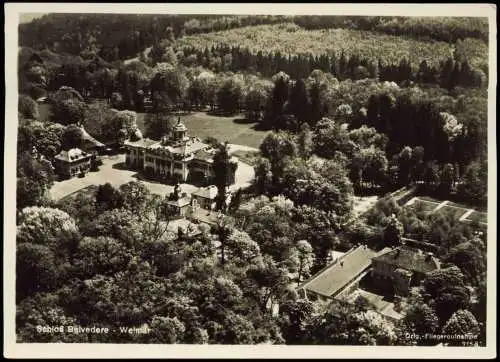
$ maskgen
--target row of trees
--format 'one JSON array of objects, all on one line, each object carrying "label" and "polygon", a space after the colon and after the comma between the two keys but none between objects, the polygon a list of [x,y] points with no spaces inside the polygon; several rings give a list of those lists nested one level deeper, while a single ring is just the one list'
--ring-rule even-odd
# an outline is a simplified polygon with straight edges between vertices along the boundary
[{"label": "row of trees", "polygon": [[[20,90],[31,95],[36,99],[44,95],[46,91],[55,91],[62,86],[72,86],[85,97],[112,99],[113,92],[119,93],[121,107],[144,111],[144,96],[154,92],[162,81],[156,77],[165,78],[168,74],[166,64],[170,64],[175,72],[184,74],[180,78],[170,76],[174,89],[187,89],[198,71],[190,68],[198,66],[218,72],[224,71],[258,73],[267,78],[279,72],[285,72],[295,79],[306,79],[315,69],[328,73],[341,80],[348,79],[356,80],[370,78],[385,81],[394,81],[404,85],[414,81],[424,84],[438,84],[445,89],[452,89],[458,86],[467,87],[485,84],[485,75],[479,73],[470,66],[466,59],[460,60],[449,59],[441,63],[438,69],[423,61],[416,70],[404,59],[397,65],[385,65],[379,60],[360,59],[356,54],[346,58],[343,52],[337,60],[335,55],[307,56],[284,56],[279,53],[266,55],[261,52],[253,54],[246,49],[222,45],[208,49],[186,48],[182,51],[175,53],[169,41],[164,40],[161,45],[152,49],[149,54],[152,59],[140,58],[143,60],[129,62],[121,66],[114,66],[95,56],[85,59],[79,58],[71,59],[60,65],[54,65],[50,55],[44,56],[45,60],[35,53],[27,58],[28,54],[24,55],[20,72]],[[172,100],[183,95],[186,101],[196,102],[189,97],[197,94],[176,91]],[[189,69],[178,69],[178,64],[184,64]]]},{"label": "row of trees", "polygon": [[[473,160],[485,154],[485,143],[486,115],[483,108],[476,104],[475,108],[478,112],[474,114],[467,108],[469,103],[461,96],[447,100],[447,104],[435,103],[439,96],[416,87],[404,89],[388,84],[366,92],[363,99],[356,99],[357,89],[352,85],[336,82],[320,71],[314,71],[308,79],[292,81],[286,73],[279,73],[273,77],[275,84],[267,104],[265,122],[272,128],[296,131],[304,121],[313,127],[323,116],[329,116],[341,123],[346,123],[351,128],[356,128],[364,124],[388,136],[387,150],[391,156],[399,151],[405,146],[423,146],[426,151],[426,160],[436,159],[440,162],[458,162],[463,167]],[[347,102],[342,104],[342,98],[334,101],[333,97],[340,96],[342,89],[350,93],[342,97]],[[283,115],[295,115],[296,123],[284,121]],[[372,86],[368,83],[362,82],[358,85]],[[461,120],[449,112],[457,113]]]},{"label": "row of trees", "polygon": [[362,109],[355,113],[347,103],[338,106],[333,119],[324,118],[316,121],[318,107],[314,86],[317,82],[308,80],[309,86],[300,80],[292,83],[283,75],[275,78],[275,86],[267,107],[264,122],[271,122],[274,129],[285,129],[295,134],[302,141],[309,139],[311,152],[328,159],[337,159],[339,153],[344,157],[351,181],[357,189],[399,187],[414,183],[420,184],[427,193],[445,198],[456,197],[481,206],[485,206],[487,190],[486,165],[483,161],[486,156],[483,126],[479,124],[477,115],[470,117],[468,127],[458,121],[456,117],[446,112],[437,112],[437,106],[415,94],[402,94],[395,100],[391,94],[372,95],[368,101],[368,110]]},{"label": "row of trees", "polygon": [[383,81],[391,81],[402,83],[416,82],[420,83],[437,84],[444,88],[450,89],[456,86],[469,87],[480,87],[486,84],[487,80],[484,70],[474,69],[466,58],[459,59],[449,58],[443,61],[437,66],[429,65],[425,59],[419,65],[414,65],[406,58],[401,59],[399,63],[394,64],[385,62],[380,59],[371,59],[362,57],[356,54],[348,55],[341,51],[338,55],[331,51],[320,55],[304,54],[294,55],[261,51],[254,53],[248,49],[237,46],[231,47],[225,44],[218,44],[209,48],[192,47],[186,46],[182,48],[181,53],[177,52],[179,61],[186,66],[202,66],[215,72],[226,71],[244,71],[257,72],[268,78],[281,71],[285,72],[294,78],[306,78],[315,68],[330,73],[338,79],[350,79],[357,80],[367,78],[374,78]]},{"label": "row of trees", "polygon": [[375,31],[393,35],[415,37],[421,39],[433,39],[448,42],[454,42],[458,40],[470,37],[482,39],[486,42],[488,41],[488,21],[484,18],[460,17],[446,17],[432,18],[412,17],[350,16],[293,16],[293,22],[306,29],[345,28]]},{"label": "row of trees", "polygon": [[[308,77],[294,80],[285,72],[276,73],[272,79],[275,84],[273,94],[269,97],[271,85],[268,81],[255,76],[230,73],[215,74],[200,68],[186,68],[178,66],[176,59],[166,59],[170,63],[159,63],[153,68],[139,61],[132,62],[117,70],[109,69],[97,59],[75,66],[64,65],[52,71],[58,75],[52,82],[48,70],[42,60],[33,55],[21,72],[26,80],[20,91],[30,94],[35,98],[45,89],[56,91],[62,86],[71,86],[85,97],[107,98],[117,109],[131,109],[141,112],[145,110],[145,99],[150,95],[154,111],[159,111],[168,108],[187,108],[191,105],[198,106],[217,106],[226,113],[233,113],[246,108],[250,117],[256,118],[270,107],[270,123],[283,113],[298,113],[284,108],[287,102],[297,109],[302,109],[302,114],[297,115],[300,121],[316,122],[323,116],[333,116],[343,101],[353,109],[352,121],[363,122],[362,117],[368,117],[368,123],[382,132],[400,131],[394,123],[401,123],[402,114],[412,114],[417,119],[424,118],[433,125],[432,116],[444,111],[464,119],[464,124],[485,122],[487,112],[481,108],[484,102],[475,103],[483,96],[457,88],[448,94],[440,89],[400,88],[390,83],[366,80],[354,82],[348,80],[340,82],[329,73],[317,69],[307,73]],[[457,63],[447,62],[442,66],[453,73]],[[464,150],[469,147],[457,147]],[[366,92],[366,87],[372,88]]]},{"label": "row of trees", "polygon": [[48,48],[53,51],[70,53],[76,55],[86,52],[93,52],[110,61],[132,57],[152,45],[167,37],[170,33],[175,37],[192,34],[203,33],[237,28],[237,27],[279,23],[290,21],[306,29],[340,28],[373,31],[396,35],[402,35],[420,38],[429,38],[453,43],[460,39],[472,37],[488,42],[488,25],[486,19],[476,18],[441,18],[437,19],[427,18],[330,16],[239,16],[195,15],[165,15],[93,14],[66,15],[50,14],[19,26],[20,45],[41,49]]}]

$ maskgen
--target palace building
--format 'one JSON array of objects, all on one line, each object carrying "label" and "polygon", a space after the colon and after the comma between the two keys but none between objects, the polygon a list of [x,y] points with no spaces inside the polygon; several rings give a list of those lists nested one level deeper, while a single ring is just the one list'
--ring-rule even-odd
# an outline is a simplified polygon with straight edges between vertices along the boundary
[{"label": "palace building", "polygon": [[91,166],[91,161],[94,156],[90,153],[85,152],[78,148],[74,148],[69,150],[62,150],[59,154],[54,157],[54,164],[55,172],[62,177],[66,178],[70,178],[79,175],[83,175],[89,171]]},{"label": "palace building", "polygon": [[380,287],[397,295],[406,296],[409,294],[411,286],[418,285],[420,281],[424,278],[426,274],[438,269],[440,269],[440,260],[431,253],[425,253],[421,250],[405,246],[401,246],[388,252],[373,258],[372,261],[372,276],[376,284]]},{"label": "palace building", "polygon": [[[128,140],[123,144],[127,147],[126,163],[130,168],[142,170],[147,174],[168,180],[172,180],[180,182],[194,181],[203,183],[207,185],[211,184],[214,177],[213,160],[216,151],[209,144],[203,143],[198,137],[189,137],[187,134],[187,127],[181,122],[179,117],[178,123],[173,128],[169,136],[165,136],[159,141],[152,140],[147,138],[140,138],[134,141]],[[238,158],[232,157],[231,162],[236,163]],[[234,171],[231,179],[234,184]]]}]

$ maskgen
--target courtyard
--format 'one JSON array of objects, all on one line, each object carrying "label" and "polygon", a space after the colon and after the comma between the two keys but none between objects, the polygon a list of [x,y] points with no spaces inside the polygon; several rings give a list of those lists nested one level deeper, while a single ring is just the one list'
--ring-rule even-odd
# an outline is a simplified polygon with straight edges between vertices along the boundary
[{"label": "courtyard", "polygon": [[[173,190],[174,186],[151,180],[145,178],[137,171],[128,169],[125,164],[125,154],[110,156],[102,156],[103,164],[97,172],[89,172],[82,178],[76,178],[60,181],[56,181],[50,190],[50,196],[56,201],[79,191],[93,185],[99,185],[109,183],[115,187],[118,187],[132,181],[142,181],[151,193],[161,195],[165,195],[170,194]],[[254,171],[253,167],[243,162],[239,161],[235,177],[235,184],[230,186],[230,191],[235,191],[240,188],[248,187],[254,177]],[[189,194],[199,189],[196,186],[186,183],[181,185],[182,191]],[[231,145],[233,150],[239,149],[238,145]]]}]

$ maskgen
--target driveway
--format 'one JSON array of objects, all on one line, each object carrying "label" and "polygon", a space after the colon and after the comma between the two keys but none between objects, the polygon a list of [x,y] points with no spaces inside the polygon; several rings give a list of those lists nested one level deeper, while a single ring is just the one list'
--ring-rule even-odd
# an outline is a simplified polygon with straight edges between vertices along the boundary
[{"label": "driveway", "polygon": [[[84,178],[73,178],[68,180],[56,181],[50,191],[51,197],[56,201],[91,185],[99,185],[109,183],[116,187],[131,181],[142,181],[152,194],[167,195],[173,191],[173,186],[164,184],[159,182],[140,179],[140,175],[136,171],[127,169],[125,165],[125,155],[122,154],[114,156],[102,156],[103,164],[98,172],[88,172]],[[236,190],[241,187],[243,188],[249,185],[254,176],[254,171],[252,167],[240,161],[235,175],[236,183],[229,188],[232,190]],[[199,188],[189,184],[181,184],[181,190],[190,194]]]}]

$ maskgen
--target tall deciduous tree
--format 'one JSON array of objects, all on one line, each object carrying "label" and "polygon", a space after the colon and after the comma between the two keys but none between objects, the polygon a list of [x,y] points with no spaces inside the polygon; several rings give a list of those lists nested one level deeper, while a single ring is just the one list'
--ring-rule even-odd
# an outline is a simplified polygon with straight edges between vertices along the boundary
[{"label": "tall deciduous tree", "polygon": [[283,170],[285,166],[285,158],[288,156],[293,157],[297,154],[296,145],[289,134],[280,131],[271,133],[264,139],[260,146],[262,156],[268,159],[270,164],[270,169],[272,176],[272,184],[279,189],[283,178]]},{"label": "tall deciduous tree", "polygon": [[175,118],[167,112],[159,112],[157,113],[150,113],[146,114],[145,121],[145,128],[146,128],[144,136],[150,138],[154,140],[160,140],[164,136],[169,134],[176,123]]},{"label": "tall deciduous tree", "polygon": [[52,208],[35,206],[24,208],[22,211],[19,220],[19,225],[17,231],[17,238],[19,242],[23,242],[44,245],[50,247],[54,252],[58,252],[73,251],[79,238],[79,233],[74,219],[64,211]]},{"label": "tall deciduous tree", "polygon": [[274,127],[275,122],[277,118],[283,114],[285,104],[288,98],[289,90],[289,77],[285,72],[281,72],[272,77],[275,84],[274,90],[273,90],[270,103],[270,111],[267,117],[271,127]]},{"label": "tall deciduous tree", "polygon": [[460,309],[468,309],[470,302],[470,293],[464,283],[464,276],[458,267],[454,266],[452,267],[442,269],[429,273],[423,284],[425,294],[426,292],[432,299],[436,313],[440,321],[441,325],[445,323],[454,312]]},{"label": "tall deciduous tree", "polygon": [[49,246],[39,244],[31,242],[22,242],[17,245],[16,258],[16,296],[19,301],[34,293],[47,292],[53,291],[57,285],[60,266],[60,261],[56,259],[55,255]]},{"label": "tall deciduous tree", "polygon": [[114,111],[108,120],[108,124],[103,128],[105,139],[115,142],[122,145],[124,141],[129,138],[132,133],[137,129],[137,116],[136,112],[128,110],[121,111]]},{"label": "tall deciduous tree", "polygon": [[18,156],[17,177],[17,191],[16,193],[17,201],[16,205],[19,210],[27,206],[32,206],[42,204],[47,200],[47,192],[53,184],[55,177],[52,167],[48,161],[35,158],[30,153],[26,152]]},{"label": "tall deciduous tree", "polygon": [[462,196],[467,201],[481,205],[486,205],[488,185],[487,183],[488,177],[487,178],[488,169],[486,161],[474,162],[467,167],[459,185],[458,186],[458,194]]},{"label": "tall deciduous tree", "polygon": [[123,206],[124,200],[122,193],[117,189],[108,183],[98,186],[95,196],[97,208],[102,211],[115,209]]},{"label": "tall deciduous tree", "polygon": [[214,168],[215,177],[214,182],[218,189],[218,193],[216,203],[216,208],[219,210],[225,210],[227,207],[227,187],[234,182],[234,174],[237,168],[237,164],[231,161],[231,158],[229,154],[229,147],[227,142],[223,144],[219,144],[216,154],[214,155],[213,170]]},{"label": "tall deciduous tree", "polygon": [[[474,316],[470,311],[466,310],[457,310],[450,318],[446,323],[443,328],[443,334],[448,335],[464,336],[465,335],[480,335],[480,329],[479,324]],[[446,344],[453,346],[459,346],[464,345],[464,341],[460,339],[453,339]]]},{"label": "tall deciduous tree", "polygon": [[401,244],[401,238],[403,234],[404,230],[402,223],[397,219],[395,215],[392,215],[389,219],[388,223],[384,230],[384,241],[386,245],[391,246],[397,246]]},{"label": "tall deciduous tree", "polygon": [[226,114],[234,114],[238,112],[243,99],[242,100],[243,91],[242,89],[243,85],[241,81],[235,77],[231,77],[224,82],[217,92],[217,98],[220,109]]},{"label": "tall deciduous tree", "polygon": [[299,126],[304,123],[309,121],[310,116],[308,110],[309,112],[309,105],[307,92],[305,84],[302,79],[297,79],[294,83],[290,91],[288,103],[288,112],[292,113],[295,116],[299,123]]},{"label": "tall deciduous tree", "polygon": [[[426,304],[421,295],[417,292],[411,292],[405,311],[405,317],[401,320],[400,325],[403,335],[401,336],[402,340],[406,339],[404,335],[407,334],[425,335],[427,333],[434,333],[438,331],[439,325],[439,320],[433,308]],[[426,340],[425,340],[415,342],[418,344],[426,344],[430,342]]]},{"label": "tall deciduous tree", "polygon": [[31,119],[37,119],[39,115],[38,108],[38,104],[31,97],[26,95],[21,94],[19,95],[18,104],[18,111],[24,118]]},{"label": "tall deciduous tree", "polygon": [[83,133],[80,127],[74,124],[67,126],[62,136],[62,149],[67,150],[74,148],[81,148],[83,144]]},{"label": "tall deciduous tree", "polygon": [[305,159],[308,159],[312,154],[314,144],[313,143],[313,133],[307,123],[304,123],[301,127],[300,133],[299,133],[297,142],[298,144],[298,151],[300,156]]},{"label": "tall deciduous tree", "polygon": [[295,248],[298,252],[299,265],[298,272],[298,283],[302,282],[300,281],[305,277],[307,278],[309,274],[311,268],[313,264],[314,256],[312,247],[310,243],[306,240],[299,240]]}]

